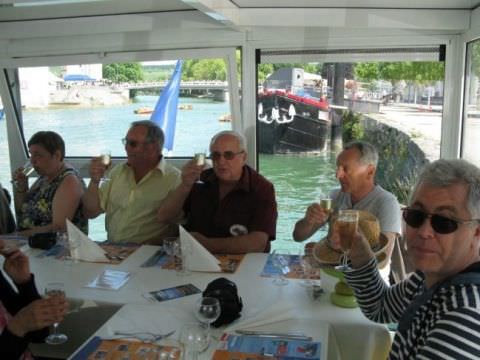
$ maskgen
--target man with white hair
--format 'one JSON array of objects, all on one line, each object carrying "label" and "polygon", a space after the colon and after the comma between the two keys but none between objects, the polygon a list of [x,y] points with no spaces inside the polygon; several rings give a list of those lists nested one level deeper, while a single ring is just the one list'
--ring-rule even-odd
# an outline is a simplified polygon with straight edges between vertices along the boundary
[{"label": "man with white hair", "polygon": [[[376,216],[379,221],[381,231],[388,239],[389,245],[386,253],[389,258],[392,252],[396,235],[401,233],[400,206],[395,196],[375,183],[375,176],[378,160],[378,152],[371,144],[361,141],[354,141],[345,145],[342,152],[338,155],[336,175],[341,187],[331,193],[332,205],[332,210],[322,208],[318,202],[311,204],[307,209],[304,217],[296,223],[293,235],[294,241],[303,241],[310,237],[328,222],[330,214],[347,209],[362,210],[367,211]],[[388,279],[390,267],[388,265],[383,272],[384,278]]]},{"label": "man with white hair", "polygon": [[480,359],[480,169],[464,160],[438,160],[430,164],[423,170],[413,191],[409,206],[403,209],[403,218],[406,224],[407,251],[416,271],[405,280],[391,287],[386,286],[380,279],[375,258],[364,236],[358,232],[349,254],[353,270],[344,271],[346,280],[353,289],[363,313],[371,320],[384,323],[398,322],[399,326],[394,338],[389,359]]},{"label": "man with white hair", "polygon": [[[229,254],[255,252],[268,252],[270,248],[270,241],[275,240],[276,232],[277,209],[273,184],[246,164],[247,156],[245,136],[235,131],[222,131],[213,137],[210,144],[210,155],[213,162],[213,169],[203,170],[203,165],[197,165],[194,160],[187,163],[182,170],[182,183],[167,199],[159,210],[158,215],[159,222],[167,222],[172,221],[183,211],[186,222],[185,226],[200,243],[213,253],[224,253]],[[200,178],[201,182],[196,181]]]}]

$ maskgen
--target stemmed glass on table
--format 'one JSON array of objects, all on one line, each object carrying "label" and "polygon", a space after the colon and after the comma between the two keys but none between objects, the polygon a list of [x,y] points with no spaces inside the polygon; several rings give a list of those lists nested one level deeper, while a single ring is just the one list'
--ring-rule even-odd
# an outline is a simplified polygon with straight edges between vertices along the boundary
[{"label": "stemmed glass on table", "polygon": [[337,270],[342,271],[352,270],[348,264],[348,254],[353,244],[357,230],[359,216],[358,211],[354,210],[340,210],[335,226],[338,232],[340,242],[340,246],[343,253],[342,259],[342,263],[334,268]]},{"label": "stemmed glass on table", "polygon": [[[53,283],[48,283],[45,289],[45,295],[49,297],[59,297],[64,298],[65,296],[64,284],[59,282]],[[54,323],[53,326],[53,333],[52,333],[46,337],[45,342],[49,344],[54,345],[61,344],[67,341],[68,339],[67,335],[58,332],[57,330],[59,323]]]},{"label": "stemmed glass on table", "polygon": [[274,285],[283,286],[289,283],[285,276],[289,271],[289,258],[288,260],[290,254],[289,250],[283,249],[276,249],[271,253],[272,258],[272,262],[273,266],[279,270],[279,274],[273,281]]},{"label": "stemmed glass on table", "polygon": [[202,323],[207,324],[207,332],[210,328],[210,325],[218,319],[221,313],[221,307],[220,303],[218,299],[213,297],[203,297],[198,299],[196,303],[196,310],[195,314],[198,320]]},{"label": "stemmed glass on table", "polygon": [[180,340],[184,347],[184,354],[183,359],[188,360],[197,360],[199,353],[204,351],[208,348],[209,342],[208,334],[202,324],[196,323],[187,323],[182,327],[180,335]]}]

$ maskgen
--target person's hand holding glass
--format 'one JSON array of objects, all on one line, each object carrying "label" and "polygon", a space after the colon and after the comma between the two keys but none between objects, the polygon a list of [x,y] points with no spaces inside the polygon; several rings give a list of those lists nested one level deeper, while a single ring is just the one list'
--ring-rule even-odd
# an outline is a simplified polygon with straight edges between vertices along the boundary
[{"label": "person's hand holding glass", "polygon": [[[45,289],[45,295],[55,303],[59,307],[61,307],[61,303],[65,303],[65,293],[64,284],[59,282],[54,283],[48,283]],[[58,333],[57,329],[60,322],[53,322],[53,331],[45,340],[46,343],[53,345],[61,344],[67,341],[68,339],[67,335],[60,333]]]},{"label": "person's hand holding glass", "polygon": [[359,213],[355,210],[340,210],[336,221],[334,226],[335,228],[336,236],[338,236],[339,246],[343,253],[342,259],[342,263],[334,268],[337,270],[342,271],[346,271],[351,269],[348,263],[348,254],[351,249],[357,233]]},{"label": "person's hand holding glass", "polygon": [[35,170],[30,160],[27,160],[24,165],[20,167],[14,172],[13,177],[12,183],[14,187],[14,189],[18,192],[26,192],[28,189],[28,178],[34,171]]},{"label": "person's hand holding glass", "polygon": [[108,171],[111,166],[111,154],[110,150],[103,150],[100,155],[99,157],[102,164],[103,165],[105,166],[105,170],[103,175],[100,181],[102,182],[106,182],[110,180],[107,174]]}]

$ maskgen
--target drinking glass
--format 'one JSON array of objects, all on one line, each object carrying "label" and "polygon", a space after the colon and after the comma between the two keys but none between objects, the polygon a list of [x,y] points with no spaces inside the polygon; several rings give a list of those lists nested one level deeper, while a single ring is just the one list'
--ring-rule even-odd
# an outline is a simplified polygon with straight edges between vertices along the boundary
[{"label": "drinking glass", "polygon": [[[49,297],[54,297],[56,296],[65,298],[64,284],[59,282],[54,283],[48,283],[45,289],[45,295]],[[64,334],[57,332],[58,323],[53,323],[53,333],[47,336],[45,340],[46,343],[53,345],[61,344],[67,341],[68,337]]]},{"label": "drinking glass", "polygon": [[69,239],[68,234],[68,233],[63,231],[59,231],[56,236],[57,242],[57,244],[59,244],[65,249],[65,253],[64,260],[66,264],[72,265],[75,261],[76,263],[75,252],[80,246],[80,242],[79,239]]},{"label": "drinking glass", "polygon": [[312,270],[312,267],[310,261],[313,251],[313,247],[310,247],[306,248],[301,248],[299,251],[299,262],[303,272],[303,279],[300,283],[301,286],[306,287],[311,287],[315,285],[315,282],[311,279],[310,278],[310,274]]},{"label": "drinking glass", "polygon": [[189,360],[198,360],[198,353],[205,351],[208,347],[209,340],[208,336],[208,332],[206,331],[205,327],[198,323],[190,323],[184,325],[181,330],[180,336],[180,340],[184,347],[184,359]]},{"label": "drinking glass", "polygon": [[[30,160],[27,160],[22,167],[23,168],[22,173],[28,178],[34,171],[35,170]],[[12,180],[12,183],[17,189],[19,185],[17,180]]]},{"label": "drinking glass", "polygon": [[111,165],[111,152],[108,150],[104,150],[106,151],[102,151],[100,156],[99,156],[102,163],[105,167],[105,172],[101,179],[102,182],[106,182],[110,180],[107,174],[107,172]]},{"label": "drinking glass", "polygon": [[165,253],[169,258],[171,263],[174,263],[175,247],[177,244],[178,237],[168,237],[163,240],[163,249]]},{"label": "drinking glass", "polygon": [[279,274],[273,281],[274,285],[283,286],[289,283],[285,276],[289,271],[289,260],[288,258],[290,254],[289,250],[281,249],[275,249],[272,253],[272,262],[273,266],[279,270]]},{"label": "drinking glass", "polygon": [[320,207],[329,213],[331,212],[332,204],[332,199],[327,195],[321,195],[320,202]]},{"label": "drinking glass", "polygon": [[334,268],[337,270],[341,271],[352,270],[348,264],[348,254],[353,244],[357,230],[358,222],[358,211],[354,210],[340,210],[339,213],[338,218],[335,225],[339,234],[340,242],[340,246],[343,253],[342,259],[342,263]]},{"label": "drinking glass", "polygon": [[[205,152],[201,153],[195,153],[194,158],[194,160],[197,166],[202,166],[202,168],[205,164],[206,154]],[[204,182],[198,178],[196,182],[198,184],[203,184]]]},{"label": "drinking glass", "polygon": [[196,309],[195,314],[198,320],[202,323],[208,324],[209,325],[217,320],[221,313],[221,308],[220,303],[218,299],[213,297],[202,297],[196,301]]}]

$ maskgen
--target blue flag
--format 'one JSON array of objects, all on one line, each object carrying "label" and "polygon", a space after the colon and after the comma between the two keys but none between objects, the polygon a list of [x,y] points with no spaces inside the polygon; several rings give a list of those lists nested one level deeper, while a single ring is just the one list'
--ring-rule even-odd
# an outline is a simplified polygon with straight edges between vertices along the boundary
[{"label": "blue flag", "polygon": [[178,104],[178,100],[182,71],[183,60],[178,60],[172,77],[161,93],[154,110],[151,116],[150,120],[156,123],[163,130],[165,137],[165,141],[164,148],[169,151],[173,150],[174,137],[175,135],[176,119]]}]

